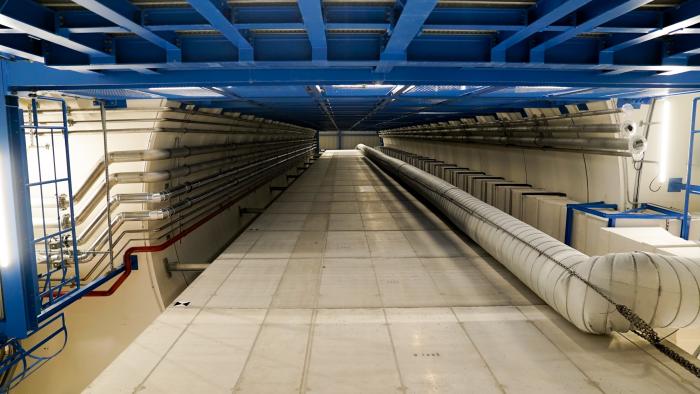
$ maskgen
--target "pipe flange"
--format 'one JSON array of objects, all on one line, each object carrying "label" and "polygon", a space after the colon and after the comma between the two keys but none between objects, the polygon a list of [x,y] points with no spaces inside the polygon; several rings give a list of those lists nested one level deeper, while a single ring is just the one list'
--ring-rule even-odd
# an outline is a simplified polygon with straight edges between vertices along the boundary
[{"label": "pipe flange", "polygon": [[630,136],[628,143],[629,150],[634,160],[639,160],[643,157],[644,153],[647,149],[648,144],[646,138],[642,135],[639,132]]}]

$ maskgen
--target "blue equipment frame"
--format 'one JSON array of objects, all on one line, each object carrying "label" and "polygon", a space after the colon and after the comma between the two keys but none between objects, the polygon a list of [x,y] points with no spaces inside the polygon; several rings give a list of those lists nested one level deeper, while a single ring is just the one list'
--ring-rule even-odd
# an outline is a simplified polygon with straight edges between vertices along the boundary
[{"label": "blue equipment frame", "polygon": [[[43,245],[44,256],[47,256],[45,263],[47,271],[37,274],[37,278],[40,290],[38,295],[40,311],[37,321],[42,321],[51,316],[58,310],[63,308],[60,301],[68,293],[79,290],[81,285],[78,258],[77,239],[74,221],[74,209],[70,162],[70,148],[68,136],[67,107],[64,100],[52,97],[32,97],[31,102],[31,123],[20,127],[26,132],[32,133],[37,146],[38,181],[26,183],[29,189],[38,188],[41,200],[42,228],[43,232],[41,237],[33,239],[33,245]],[[70,227],[64,228],[62,224],[60,209],[57,203],[56,212],[58,231],[48,233],[46,224],[47,214],[44,202],[44,188],[52,185],[57,197],[61,184],[66,184],[68,195],[68,209],[70,217]],[[39,122],[38,107],[40,101],[51,101],[60,103],[62,112],[62,126],[41,126]],[[38,151],[39,141],[39,131],[50,133],[53,159],[53,179],[44,179],[42,173],[42,162]],[[65,149],[65,176],[58,178],[56,160],[56,147],[55,133],[60,133]],[[49,240],[57,240],[59,258],[57,262],[50,259],[52,251],[49,247]],[[69,263],[74,266],[73,275],[68,275]],[[63,257],[67,254],[73,257],[70,263]],[[63,245],[69,234],[70,244]],[[64,290],[71,287],[73,290]]]},{"label": "blue equipment frame", "polygon": [[690,130],[690,137],[688,163],[686,178],[687,185],[684,186],[685,190],[683,216],[683,222],[681,230],[681,235],[684,239],[688,239],[690,231],[691,216],[689,212],[691,195],[700,194],[700,185],[696,185],[692,184],[692,172],[694,143],[695,137],[700,131],[696,126],[698,107],[698,102],[700,102],[700,97],[696,97],[693,101]]},{"label": "blue equipment frame", "polygon": [[[598,202],[567,204],[565,235],[565,244],[571,246],[573,228],[574,212],[576,210],[596,216],[607,219],[607,227],[615,227],[617,219],[674,219],[683,220],[683,213],[651,204],[647,203],[642,203],[639,207],[621,212],[613,213],[600,211],[600,209],[618,209],[618,204],[606,203],[601,201]],[[653,211],[657,214],[641,212],[644,211]]]}]

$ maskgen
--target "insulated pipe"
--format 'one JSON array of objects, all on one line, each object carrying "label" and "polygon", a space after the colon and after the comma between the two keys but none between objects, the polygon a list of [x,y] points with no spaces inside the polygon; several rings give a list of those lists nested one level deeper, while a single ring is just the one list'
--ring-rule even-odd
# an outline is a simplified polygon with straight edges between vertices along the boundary
[{"label": "insulated pipe", "polygon": [[223,185],[191,197],[185,198],[170,207],[147,211],[127,212],[120,213],[121,218],[126,221],[141,221],[160,220],[168,218],[190,207],[205,201],[210,198],[221,194],[228,191],[246,180],[256,176],[263,172],[268,171],[284,162],[310,152],[314,148],[310,147],[292,157],[266,167],[256,171],[253,171],[241,177],[235,178]]},{"label": "insulated pipe", "polygon": [[527,147],[576,150],[581,149],[586,150],[595,149],[599,150],[601,154],[615,154],[621,152],[627,152],[634,148],[638,151],[638,147],[646,147],[646,142],[644,138],[640,136],[635,136],[633,140],[626,138],[569,138],[547,137],[523,137],[501,136],[450,136],[410,135],[399,135],[383,136],[383,138],[404,138],[436,141],[459,142],[475,143],[479,144],[504,145]]},{"label": "insulated pipe", "polygon": [[[594,110],[547,116],[535,116],[514,120],[496,120],[488,122],[477,123],[455,122],[445,122],[432,124],[432,126],[439,127],[465,126],[470,127],[514,126],[535,125],[545,124],[549,121],[556,120],[561,120],[593,116],[613,115],[624,112],[620,109],[605,109],[603,110]],[[389,132],[395,131],[412,130],[427,126],[423,125],[411,126],[385,130]]]},{"label": "insulated pipe", "polygon": [[127,249],[123,256],[124,263],[122,268],[123,272],[112,284],[109,289],[100,291],[94,290],[87,295],[89,296],[110,296],[117,290],[130,274],[132,269],[130,260],[133,254],[145,252],[156,252],[164,250],[188,235],[207,222],[220,214],[237,202],[241,198],[246,194],[238,194],[228,202],[199,220],[195,223],[163,243],[158,245],[154,245],[134,247]]},{"label": "insulated pipe", "polygon": [[[178,108],[164,107],[135,108],[113,109],[108,110],[106,114],[125,112],[123,113],[140,112],[157,113],[158,117],[150,118],[147,121],[156,120],[187,122],[193,122],[191,117],[204,118],[211,118],[222,122],[210,122],[213,124],[225,125],[234,122],[242,124],[256,125],[263,125],[267,128],[283,128],[296,131],[307,132],[312,130],[289,123],[274,121],[265,118],[251,117],[232,116],[225,112],[220,114],[196,111],[186,110]],[[75,113],[94,113],[99,115],[101,109],[97,108],[68,108],[69,115]],[[64,113],[59,109],[41,109],[37,111],[41,114],[54,114],[60,117]],[[185,115],[185,117],[179,116],[172,118],[167,117],[172,114],[176,114]],[[118,121],[121,119],[107,119],[109,122]],[[70,119],[71,124],[76,120]],[[43,124],[52,122],[40,122]]]},{"label": "insulated pipe", "polygon": [[[152,229],[126,230],[121,232],[113,244],[118,245],[127,234],[142,234],[146,233],[152,235],[139,240],[149,242],[166,239],[171,236],[173,231],[186,226],[231,201],[232,197],[237,198],[238,193],[248,190],[255,189],[256,185],[265,180],[265,176],[261,175],[254,179],[248,181],[244,184],[239,185],[241,191],[232,193],[227,193],[218,199],[207,204],[188,211],[170,220],[162,226]],[[87,251],[81,253],[78,260],[80,264],[84,264],[88,263],[99,256],[99,260],[95,263],[81,280],[89,280],[102,263],[106,257],[106,254]],[[95,242],[90,250],[96,250],[97,247],[103,246],[105,242],[106,234],[101,235],[101,243]],[[126,246],[126,244],[115,254],[121,254]],[[104,275],[104,270],[110,266],[106,265],[99,273]],[[117,223],[120,227],[124,222],[120,221]],[[126,243],[133,241],[137,239],[129,239]],[[211,206],[215,207],[212,209],[206,209]],[[163,232],[170,227],[169,231]]]},{"label": "insulated pipe", "polygon": [[[76,224],[82,224],[88,217],[93,210],[99,205],[102,200],[102,196],[107,190],[106,184],[102,183],[100,188],[82,208],[75,218]],[[245,154],[241,154],[232,158],[232,165],[250,158],[255,159],[270,157],[289,148],[289,143],[275,143],[274,145],[283,145],[286,147],[272,150],[264,150],[264,148],[257,149]],[[133,199],[133,195],[118,194],[111,199],[111,202],[116,204],[122,202],[138,202]],[[301,140],[295,141],[299,147],[305,142],[307,147],[310,143],[310,141]],[[158,196],[151,196],[152,200],[146,199],[140,202],[157,201]],[[162,174],[165,173],[173,170],[173,169],[159,172]],[[142,196],[149,193],[138,193]],[[83,189],[88,190],[88,185]],[[130,175],[135,173],[126,173]],[[103,211],[100,215],[104,215]],[[223,168],[228,168],[228,165]]]},{"label": "insulated pipe", "polygon": [[513,132],[520,133],[526,132],[535,133],[617,133],[622,131],[621,126],[614,124],[561,125],[511,125],[507,123],[486,123],[484,124],[444,125],[431,125],[411,127],[397,129],[384,131],[383,134],[388,136],[397,135],[404,133],[441,133],[448,132],[453,133],[470,132],[484,133],[482,132],[497,133],[509,133]]},{"label": "insulated pipe", "polygon": [[[157,212],[170,211],[162,215],[171,215],[182,212],[202,202],[215,198],[218,199],[209,204],[223,204],[234,196],[244,193],[251,185],[255,185],[269,178],[269,176],[280,172],[281,167],[288,168],[290,163],[313,151],[314,146],[275,157],[277,162],[254,171],[238,179],[233,183],[228,184],[223,188],[214,189],[188,200],[177,207],[175,206],[161,210],[141,212],[124,213],[117,216],[114,221],[113,228],[117,230],[128,220],[151,220],[162,214]],[[188,211],[181,217],[179,216],[164,226],[160,227],[152,231],[160,232],[172,224],[201,210],[201,208],[193,211]],[[90,261],[98,254],[94,252],[82,252],[77,260],[82,264]],[[90,250],[96,250],[105,243],[106,231],[92,243]],[[137,232],[149,232],[152,230],[137,230]],[[88,278],[96,267],[92,268],[87,276]],[[115,244],[121,240],[121,234]],[[265,163],[255,163],[259,166]],[[102,258],[98,264],[104,259]]]},{"label": "insulated pipe", "polygon": [[[117,198],[111,203],[124,202],[162,202],[167,201],[174,197],[180,196],[189,192],[216,182],[228,179],[243,171],[257,168],[263,164],[283,159],[291,155],[295,157],[308,151],[315,146],[312,144],[306,144],[295,150],[283,149],[270,152],[275,155],[264,155],[257,161],[238,167],[233,168],[217,174],[199,179],[192,182],[186,182],[181,185],[163,190],[164,191],[153,193],[141,193],[120,195],[114,196]],[[100,214],[96,215],[90,223],[85,228],[78,237],[79,243],[91,238],[99,223],[105,218],[106,208]]]},{"label": "insulated pipe", "polygon": [[597,334],[629,331],[631,323],[619,313],[614,303],[626,306],[652,327],[681,328],[700,325],[700,260],[646,253],[621,253],[589,257],[531,226],[481,201],[462,190],[409,164],[363,145],[358,145],[358,149],[370,160],[388,173],[402,181],[412,190],[425,198],[448,217],[452,222],[508,269],[551,307],[582,331]]},{"label": "insulated pipe", "polygon": [[[191,182],[186,182],[181,185],[164,190],[160,192],[146,193],[120,194],[113,196],[110,203],[113,208],[122,203],[135,203],[162,202],[183,194],[195,189],[224,179],[239,172],[241,167],[227,167],[224,171],[216,174],[195,180]],[[248,155],[243,155],[239,157],[241,161],[248,159],[258,160],[250,164],[243,165],[243,168],[251,168],[262,163],[285,156],[291,150],[288,148],[269,151],[262,155],[255,153]],[[96,215],[93,218],[82,231],[79,237],[80,240],[90,237],[99,223],[103,221],[107,212],[107,205]],[[99,204],[101,197],[99,191],[93,197],[76,217],[76,224],[82,224]],[[314,145],[312,144],[305,144],[299,149],[304,149]],[[104,184],[101,190],[104,190],[105,186]]]},{"label": "insulated pipe", "polygon": [[[144,161],[153,161],[194,156],[222,152],[228,152],[245,147],[256,147],[272,145],[276,145],[298,141],[311,141],[307,139],[290,139],[283,141],[276,141],[264,143],[257,142],[253,143],[225,144],[190,147],[167,149],[158,149],[123,151],[109,152],[108,157],[108,163],[118,163]],[[92,185],[103,175],[105,163],[103,158],[94,167],[79,190],[74,193],[74,201],[79,202],[83,199]]]}]

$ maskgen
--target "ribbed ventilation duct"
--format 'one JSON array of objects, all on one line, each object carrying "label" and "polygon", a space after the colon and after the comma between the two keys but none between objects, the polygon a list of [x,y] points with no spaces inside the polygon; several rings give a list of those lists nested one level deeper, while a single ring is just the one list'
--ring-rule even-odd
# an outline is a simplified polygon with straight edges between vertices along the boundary
[{"label": "ribbed ventilation duct", "polygon": [[700,311],[700,262],[685,258],[644,253],[623,253],[589,257],[529,225],[481,201],[462,190],[409,164],[363,145],[358,145],[358,149],[374,163],[403,182],[411,189],[425,198],[441,211],[457,226],[515,275],[554,309],[582,331],[598,334],[629,331],[631,327],[629,320],[620,314],[615,304],[626,306],[652,327],[682,328],[698,324]]}]

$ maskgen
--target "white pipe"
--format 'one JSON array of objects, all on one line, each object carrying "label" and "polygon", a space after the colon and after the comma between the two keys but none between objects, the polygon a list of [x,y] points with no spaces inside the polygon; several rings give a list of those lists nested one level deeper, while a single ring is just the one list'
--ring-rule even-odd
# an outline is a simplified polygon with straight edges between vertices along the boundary
[{"label": "white pipe", "polygon": [[630,330],[630,324],[599,291],[615,303],[625,305],[652,327],[680,328],[699,325],[700,305],[700,260],[644,253],[621,253],[589,257],[531,226],[481,201],[460,189],[411,165],[363,145],[356,148],[380,167],[403,182],[438,208],[458,227],[508,269],[555,310],[581,330],[589,333],[604,334],[612,331],[623,332]]}]

